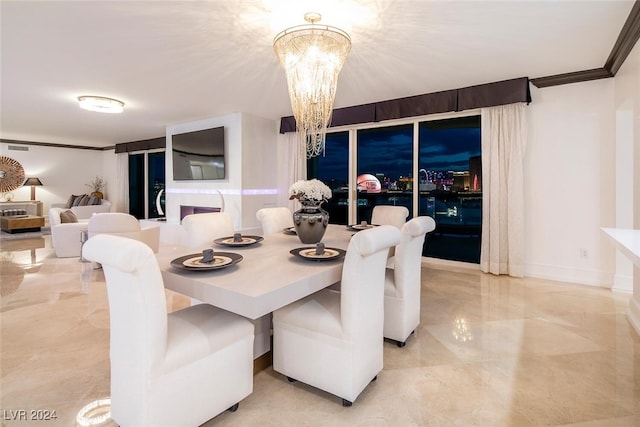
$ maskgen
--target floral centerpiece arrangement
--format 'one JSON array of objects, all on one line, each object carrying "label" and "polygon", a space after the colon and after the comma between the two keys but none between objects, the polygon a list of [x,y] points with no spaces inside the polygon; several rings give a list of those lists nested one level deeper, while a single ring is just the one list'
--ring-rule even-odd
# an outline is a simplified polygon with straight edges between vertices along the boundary
[{"label": "floral centerpiece arrangement", "polygon": [[309,201],[312,202],[324,202],[332,197],[331,189],[321,181],[317,179],[313,179],[311,180],[300,180],[291,185],[289,192],[289,200],[297,199],[301,202]]}]

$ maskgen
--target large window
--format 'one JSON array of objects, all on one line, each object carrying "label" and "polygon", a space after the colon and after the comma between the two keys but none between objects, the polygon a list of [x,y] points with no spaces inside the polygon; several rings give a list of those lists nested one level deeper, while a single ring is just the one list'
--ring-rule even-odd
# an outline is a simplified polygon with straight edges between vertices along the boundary
[{"label": "large window", "polygon": [[[322,206],[330,212],[330,223],[345,224],[352,222],[370,221],[373,207],[380,204],[405,206],[410,210],[409,218],[419,215],[428,215],[436,220],[436,230],[427,236],[423,252],[424,256],[475,263],[479,263],[482,216],[482,178],[480,132],[480,116],[472,116],[438,120],[415,122],[401,125],[369,128],[327,134],[326,155],[308,160],[308,178],[317,178],[329,185],[333,192],[333,199]],[[348,170],[352,161],[355,170]],[[349,211],[350,204],[356,207]],[[416,134],[419,141],[413,141]]]},{"label": "large window", "polygon": [[482,184],[480,116],[467,117],[423,122],[419,123],[419,206],[418,211],[420,215],[432,216],[436,222],[436,230],[428,236],[424,250],[424,255],[443,259],[479,263],[482,219]]},{"label": "large window", "polygon": [[159,200],[160,209],[164,212],[164,193],[160,193],[165,187],[165,151],[146,152],[129,155],[129,213],[139,219],[152,218],[157,218],[165,215],[157,210]]},{"label": "large window", "polygon": [[365,221],[370,222],[373,207],[377,205],[395,205],[408,207],[410,214],[413,210],[412,202],[413,182],[413,124],[358,130],[357,135],[357,176],[356,180],[358,197],[357,212],[357,222]]},{"label": "large window", "polygon": [[329,212],[330,223],[337,224],[348,224],[349,200],[348,183],[349,163],[349,132],[338,132],[327,134],[325,146],[326,147],[325,154],[309,159],[307,163],[307,174],[309,178],[316,178],[322,181],[330,187],[332,191],[332,198],[321,207]]}]

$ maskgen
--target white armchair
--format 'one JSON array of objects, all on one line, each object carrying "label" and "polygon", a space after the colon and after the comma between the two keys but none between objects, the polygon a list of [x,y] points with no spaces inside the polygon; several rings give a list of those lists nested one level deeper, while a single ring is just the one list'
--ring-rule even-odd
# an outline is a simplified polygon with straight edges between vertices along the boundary
[{"label": "white armchair", "polygon": [[425,235],[435,229],[435,221],[429,216],[420,216],[412,219],[404,224],[401,230],[401,241],[395,248],[395,255],[392,260],[393,268],[387,269],[385,278],[384,317],[384,337],[395,341],[399,347],[404,347],[407,339],[420,323],[421,269],[421,259]]},{"label": "white armchair", "polygon": [[49,208],[49,221],[51,232],[51,241],[57,257],[63,258],[66,257],[79,257],[81,254],[81,232],[88,229],[88,220],[78,220],[78,222],[62,223],[60,214],[68,209],[61,208]]},{"label": "white armchair", "polygon": [[213,213],[207,213],[193,214],[185,216],[182,221],[182,226],[185,232],[186,239],[185,246],[192,248],[200,248],[211,247],[214,240],[218,238],[232,236],[234,232],[233,220],[229,214],[225,212],[215,212]]},{"label": "white armchair", "polygon": [[139,222],[134,216],[124,213],[113,213],[98,213],[93,215],[88,222],[88,235],[89,239],[99,234],[106,234],[117,235],[141,241],[148,245],[156,254],[159,250],[160,230],[159,225],[155,224],[142,227]]},{"label": "white armchair", "polygon": [[341,397],[344,406],[350,406],[368,384],[375,379],[383,367],[384,270],[388,248],[400,242],[400,231],[395,227],[386,225],[359,232],[350,241],[344,261],[341,292],[325,289],[273,312],[273,369],[287,376],[291,381],[295,379]]},{"label": "white armchair", "polygon": [[256,212],[256,217],[261,224],[264,235],[275,234],[273,233],[281,232],[286,228],[295,226],[294,225],[291,211],[285,207],[276,207],[272,208],[262,208]]},{"label": "white armchair", "polygon": [[104,234],[90,238],[84,245],[83,253],[86,258],[102,265],[107,285],[110,315],[111,407],[111,418],[121,426],[152,427],[199,426],[227,409],[235,411],[238,403],[253,391],[253,324],[247,319],[206,304],[196,305],[168,314],[162,276],[155,257],[147,245],[133,239]]}]

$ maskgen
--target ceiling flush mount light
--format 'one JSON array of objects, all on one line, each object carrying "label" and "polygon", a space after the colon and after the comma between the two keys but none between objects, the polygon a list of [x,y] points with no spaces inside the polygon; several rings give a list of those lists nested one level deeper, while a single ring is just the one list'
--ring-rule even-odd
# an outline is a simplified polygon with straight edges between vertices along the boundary
[{"label": "ceiling flush mount light", "polygon": [[273,45],[279,60],[286,72],[289,94],[300,141],[306,145],[307,158],[317,156],[324,151],[326,131],[330,121],[335,97],[338,76],[351,47],[351,40],[348,34],[338,28],[316,24],[322,17],[317,13],[307,13],[304,17],[309,24],[294,27],[284,30],[275,37]]},{"label": "ceiling flush mount light", "polygon": [[125,104],[121,101],[114,99],[105,97],[95,96],[79,96],[78,99],[81,108],[91,111],[109,113],[122,113]]}]

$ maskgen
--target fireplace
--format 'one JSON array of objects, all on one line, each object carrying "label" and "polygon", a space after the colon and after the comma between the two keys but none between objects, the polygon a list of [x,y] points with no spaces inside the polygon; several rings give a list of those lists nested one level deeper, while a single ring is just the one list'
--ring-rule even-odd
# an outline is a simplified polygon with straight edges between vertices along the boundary
[{"label": "fireplace", "polygon": [[187,205],[180,205],[180,222],[186,215],[204,213],[220,212],[222,208],[214,207],[195,206]]}]

